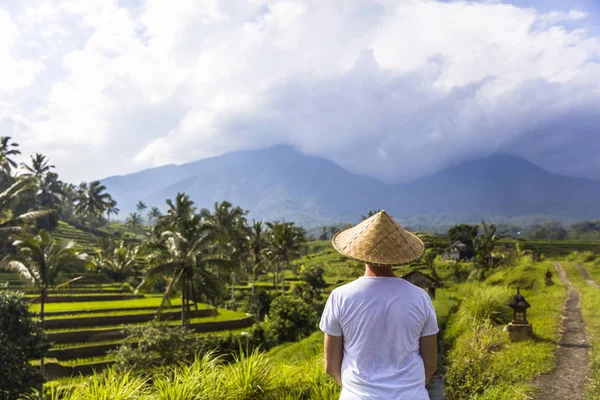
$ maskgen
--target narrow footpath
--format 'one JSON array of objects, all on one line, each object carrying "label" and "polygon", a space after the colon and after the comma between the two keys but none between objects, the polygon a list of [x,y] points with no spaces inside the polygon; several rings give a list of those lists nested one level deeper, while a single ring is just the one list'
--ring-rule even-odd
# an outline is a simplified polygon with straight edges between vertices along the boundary
[{"label": "narrow footpath", "polygon": [[595,281],[591,278],[588,272],[583,266],[578,263],[575,263],[575,264],[579,270],[582,275],[584,279],[588,284],[597,288],[598,289],[600,289],[600,285]]},{"label": "narrow footpath", "polygon": [[562,316],[561,336],[559,340],[555,368],[550,374],[539,377],[535,382],[539,390],[534,399],[539,400],[575,400],[584,399],[585,387],[589,373],[589,354],[590,346],[587,340],[584,323],[580,310],[580,294],[569,280],[562,266],[558,263],[553,263],[558,276],[568,289],[568,296]]}]

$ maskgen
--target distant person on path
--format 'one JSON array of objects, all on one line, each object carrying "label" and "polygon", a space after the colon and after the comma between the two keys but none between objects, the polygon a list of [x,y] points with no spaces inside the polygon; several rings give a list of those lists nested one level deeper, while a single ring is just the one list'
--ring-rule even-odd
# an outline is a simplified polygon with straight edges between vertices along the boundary
[{"label": "distant person on path", "polygon": [[428,294],[420,288],[394,275],[391,266],[407,263],[420,257],[424,251],[424,245],[417,236],[405,230],[383,211],[335,235],[332,240],[334,248],[343,255],[366,264],[364,276],[350,283],[333,290],[326,304],[319,327],[325,334],[324,351],[326,372],[342,387],[340,400],[395,399],[430,399],[425,386],[437,368],[437,339],[438,327],[435,312]]}]

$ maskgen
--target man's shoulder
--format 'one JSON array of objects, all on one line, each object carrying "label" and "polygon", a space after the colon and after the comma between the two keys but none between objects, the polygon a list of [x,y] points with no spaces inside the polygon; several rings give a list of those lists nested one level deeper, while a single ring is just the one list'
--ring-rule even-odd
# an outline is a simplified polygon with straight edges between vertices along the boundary
[{"label": "man's shoulder", "polygon": [[371,285],[373,281],[367,278],[366,279],[362,277],[333,289],[331,294],[337,297],[346,297],[368,288],[376,291],[389,289],[390,286],[396,287],[406,293],[410,293],[412,296],[419,297],[423,296],[429,298],[429,296],[425,290],[401,278],[390,280],[386,280],[386,288],[379,287]]}]

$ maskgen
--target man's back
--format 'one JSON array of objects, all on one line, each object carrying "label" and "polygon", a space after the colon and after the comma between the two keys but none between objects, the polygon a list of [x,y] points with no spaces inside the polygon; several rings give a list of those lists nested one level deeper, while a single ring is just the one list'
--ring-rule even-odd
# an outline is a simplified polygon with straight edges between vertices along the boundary
[{"label": "man's back", "polygon": [[425,291],[399,278],[364,276],[355,281],[334,290],[331,294],[324,311],[320,327],[326,333],[333,336],[343,336],[344,352],[342,360],[342,399],[428,399],[428,395],[424,387],[425,375],[422,359],[419,355],[419,337],[437,334],[438,330],[435,314],[429,298]]}]

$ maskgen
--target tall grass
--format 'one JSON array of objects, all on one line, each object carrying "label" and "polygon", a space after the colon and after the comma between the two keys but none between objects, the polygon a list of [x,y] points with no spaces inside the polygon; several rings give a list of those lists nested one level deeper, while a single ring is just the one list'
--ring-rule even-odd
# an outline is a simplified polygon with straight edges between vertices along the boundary
[{"label": "tall grass", "polygon": [[106,373],[93,375],[91,378],[77,385],[71,390],[63,390],[59,389],[51,394],[51,400],[145,400],[156,399],[152,392],[151,388],[148,384],[148,378],[136,376],[129,373],[118,374],[114,370],[110,369],[105,372]]},{"label": "tall grass", "polygon": [[129,372],[121,373],[111,369],[63,389],[52,388],[51,400],[146,400],[150,399],[171,400],[333,400],[339,398],[340,390],[324,371],[322,355],[316,356],[300,362],[288,363],[274,359],[267,353],[240,351],[234,363],[227,363],[220,357],[210,353],[198,358],[191,364],[156,370],[151,376],[135,375]]},{"label": "tall grass", "polygon": [[498,324],[510,321],[511,309],[507,306],[510,299],[510,294],[509,290],[503,287],[483,285],[473,286],[471,293],[466,296],[462,301],[458,313],[458,318],[459,322],[466,327],[477,327],[488,322]]},{"label": "tall grass", "polygon": [[[552,267],[551,263],[524,263],[515,267],[506,267],[497,271],[483,284],[466,284],[459,287],[457,292],[464,295],[458,312],[450,318],[445,338],[452,341],[453,347],[447,356],[446,399],[451,400],[456,399],[503,400],[527,398],[532,395],[534,388],[531,384],[531,379],[537,375],[550,372],[554,365],[554,353],[559,335],[560,316],[563,308],[566,291],[565,287],[559,282],[551,286],[545,286],[543,282],[545,270]],[[521,342],[510,342],[501,322],[507,321],[510,315],[507,305],[513,291],[506,289],[507,283],[516,281],[529,281],[531,289],[521,291],[532,306],[528,313],[528,319],[533,326],[535,339]],[[491,282],[496,286],[488,286]]]},{"label": "tall grass", "polygon": [[153,383],[155,396],[162,400],[188,400],[211,399],[215,391],[219,389],[220,385],[222,367],[221,358],[215,356],[211,353],[207,353],[190,365],[183,364],[178,367],[169,369],[164,373],[156,376]]}]

